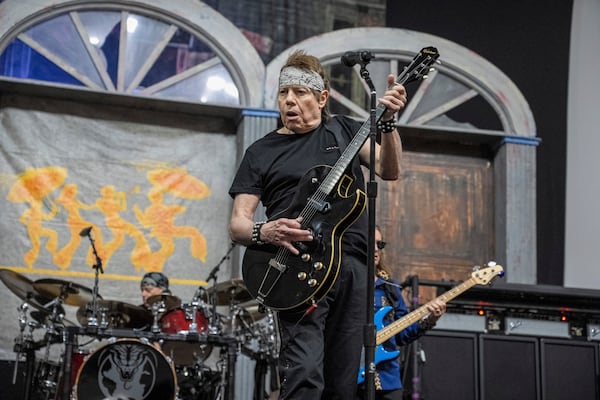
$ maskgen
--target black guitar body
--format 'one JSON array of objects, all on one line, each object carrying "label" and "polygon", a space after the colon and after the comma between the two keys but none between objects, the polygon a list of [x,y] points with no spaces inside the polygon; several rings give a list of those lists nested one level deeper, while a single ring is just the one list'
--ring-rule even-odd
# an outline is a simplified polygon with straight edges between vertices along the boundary
[{"label": "black guitar body", "polygon": [[332,168],[328,166],[318,166],[308,170],[299,183],[297,192],[288,208],[271,219],[302,217],[303,228],[312,230],[314,239],[312,242],[303,242],[295,244],[301,253],[297,256],[285,249],[274,245],[251,246],[246,249],[242,266],[243,278],[249,293],[262,304],[275,310],[303,311],[323,297],[334,284],[340,269],[342,254],[341,244],[344,232],[357,220],[366,206],[366,196],[363,191],[355,188],[355,179],[344,174],[329,195],[319,194],[319,187]]}]

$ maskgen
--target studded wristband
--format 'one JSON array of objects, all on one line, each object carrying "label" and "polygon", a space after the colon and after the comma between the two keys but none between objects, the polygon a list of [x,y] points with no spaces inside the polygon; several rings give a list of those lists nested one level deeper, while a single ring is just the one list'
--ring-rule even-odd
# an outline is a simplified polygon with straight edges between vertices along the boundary
[{"label": "studded wristband", "polygon": [[396,128],[396,120],[394,117],[393,119],[386,121],[380,120],[377,124],[377,128],[378,132],[383,133],[389,133],[395,130]]},{"label": "studded wristband", "polygon": [[252,234],[252,239],[251,237],[252,244],[261,245],[265,244],[267,242],[262,241],[260,235],[260,231],[262,227],[266,222],[267,221],[258,221],[260,222],[255,222],[253,227]]}]

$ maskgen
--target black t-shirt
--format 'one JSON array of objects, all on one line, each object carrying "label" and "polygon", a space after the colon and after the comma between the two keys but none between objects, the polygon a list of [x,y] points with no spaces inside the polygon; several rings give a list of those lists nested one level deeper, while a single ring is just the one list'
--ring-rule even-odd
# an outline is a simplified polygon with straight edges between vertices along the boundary
[{"label": "black t-shirt", "polygon": [[[275,131],[269,133],[249,146],[245,153],[229,191],[230,196],[242,193],[259,195],[269,218],[287,209],[296,193],[299,181],[313,167],[323,165],[333,166],[340,157],[343,150],[362,125],[358,122],[346,117],[333,117],[338,119],[342,128],[342,135],[347,141],[340,146],[337,142],[334,133],[323,124],[311,132],[300,134],[280,134]],[[367,225],[366,211],[344,234],[343,239],[346,252],[350,252],[366,257]],[[357,155],[349,166],[357,188],[364,190],[364,179]]]}]

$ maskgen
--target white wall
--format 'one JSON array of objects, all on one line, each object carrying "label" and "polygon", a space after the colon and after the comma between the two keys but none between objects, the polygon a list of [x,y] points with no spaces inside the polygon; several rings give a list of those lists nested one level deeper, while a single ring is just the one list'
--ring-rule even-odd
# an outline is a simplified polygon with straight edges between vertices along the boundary
[{"label": "white wall", "polygon": [[600,246],[600,159],[598,155],[600,151],[600,75],[598,67],[600,66],[600,0],[574,0],[572,27],[569,82],[567,159],[566,206],[565,272],[564,285],[568,287],[596,289],[600,289],[600,266],[598,262]]}]

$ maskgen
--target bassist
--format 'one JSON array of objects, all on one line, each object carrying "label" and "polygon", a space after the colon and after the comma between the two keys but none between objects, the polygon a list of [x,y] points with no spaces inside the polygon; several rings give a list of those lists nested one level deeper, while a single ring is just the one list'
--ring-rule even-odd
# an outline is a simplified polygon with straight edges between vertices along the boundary
[{"label": "bassist", "polygon": [[[322,167],[334,165],[361,125],[350,118],[334,117],[340,125],[334,125],[328,111],[329,81],[319,60],[300,50],[291,54],[280,72],[278,102],[282,126],[255,142],[247,149],[229,191],[234,200],[229,230],[233,241],[248,246],[244,262],[250,250],[275,249],[277,254],[288,252],[291,260],[302,252],[325,253],[325,262],[314,268],[327,272],[323,281],[298,272],[295,267],[269,256],[264,263],[255,263],[249,268],[244,267],[244,279],[251,293],[263,304],[276,309],[281,338],[279,369],[281,381],[280,399],[349,399],[354,397],[363,339],[363,327],[366,315],[366,287],[367,221],[365,209],[364,180],[360,165],[368,167],[370,148],[368,139],[362,144],[333,191],[323,202],[317,202],[315,209],[322,219],[311,225],[302,225],[306,221],[298,211],[305,205],[304,184],[319,181],[323,175]],[[374,168],[377,175],[385,180],[396,180],[400,172],[401,143],[394,119],[395,115],[407,102],[405,87],[394,83],[394,75],[389,75],[388,89],[378,101],[386,108],[380,119],[381,146],[377,143]],[[260,201],[265,206],[268,221],[255,221],[255,213]],[[306,301],[301,297],[304,286],[320,289]],[[281,285],[290,279],[289,286]]]},{"label": "bassist", "polygon": [[[380,345],[376,351],[375,400],[403,400],[401,373],[398,349],[401,346],[405,346],[414,341],[434,326],[439,318],[445,313],[446,305],[442,300],[436,299],[427,304],[430,313],[425,319],[415,322],[393,336],[387,341]],[[375,228],[375,243],[374,260],[376,269],[375,286],[375,299],[374,303],[375,311],[379,311],[384,307],[391,307],[390,311],[379,321],[376,314],[376,326],[378,330],[383,326],[400,319],[409,313],[402,295],[401,286],[398,281],[391,278],[391,274],[385,263],[385,251],[386,243],[383,239],[380,227]],[[358,387],[362,397],[363,385]]]}]

